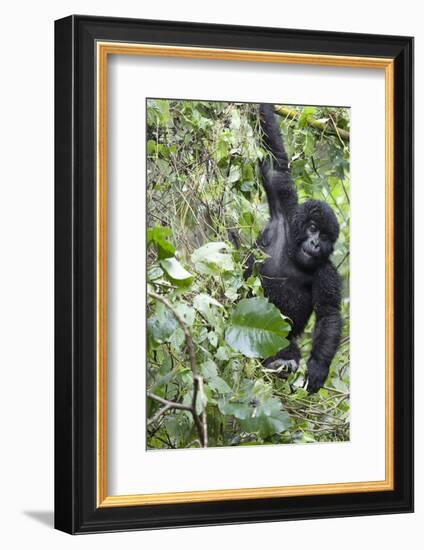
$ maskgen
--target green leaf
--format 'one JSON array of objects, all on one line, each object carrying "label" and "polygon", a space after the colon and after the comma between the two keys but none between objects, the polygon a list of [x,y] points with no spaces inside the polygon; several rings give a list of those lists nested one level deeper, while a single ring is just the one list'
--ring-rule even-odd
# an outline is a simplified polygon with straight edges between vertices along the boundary
[{"label": "green leaf", "polygon": [[248,403],[237,399],[231,400],[226,397],[218,400],[218,406],[222,414],[230,416],[234,416],[240,420],[249,418],[251,414],[251,408]]},{"label": "green leaf", "polygon": [[147,243],[148,245],[152,242],[157,239],[164,239],[169,236],[171,235],[171,229],[168,227],[155,225],[153,228],[149,228],[147,231]]},{"label": "green leaf", "polygon": [[[200,415],[206,406],[208,401],[207,395],[206,395],[204,391],[199,391],[196,398],[196,411],[198,415]],[[184,396],[183,400],[183,404],[192,406],[193,395],[193,391],[191,390]]]},{"label": "green leaf", "polygon": [[261,281],[260,277],[259,277],[252,275],[246,281],[246,285],[251,289],[253,294],[261,296],[263,294],[263,290]]},{"label": "green leaf", "polygon": [[233,110],[232,114],[231,125],[232,130],[238,131],[240,128],[241,121],[239,111],[237,110]]},{"label": "green leaf", "polygon": [[153,281],[158,279],[162,277],[164,273],[162,269],[161,268],[157,266],[153,266],[152,268],[148,270],[147,275],[149,281]]},{"label": "green leaf", "polygon": [[206,394],[205,391],[202,391],[198,393],[196,401],[196,411],[198,415],[201,414],[206,407],[208,402],[208,399]]},{"label": "green leaf", "polygon": [[248,357],[255,358],[266,358],[276,354],[280,350],[288,346],[288,341],[285,337],[289,334],[290,325],[277,308],[266,299],[261,297],[242,300],[238,303],[231,317],[230,326],[225,332],[225,339],[232,348],[237,351]]},{"label": "green leaf", "polygon": [[147,152],[150,156],[151,155],[155,154],[156,150],[156,141],[152,140],[148,140],[147,145]]},{"label": "green leaf", "polygon": [[[199,416],[206,406],[208,401],[207,395],[206,395],[205,391],[199,391],[196,398],[196,411]],[[183,404],[186,405],[191,406],[193,401],[193,390],[190,390],[184,395],[183,400]],[[191,412],[187,411],[183,411],[191,421],[192,419]]]},{"label": "green leaf", "polygon": [[318,110],[314,107],[308,106],[303,108],[301,115],[299,118],[299,122],[298,123],[300,128],[304,128],[306,126],[308,119],[308,117],[314,114]]},{"label": "green leaf", "polygon": [[246,192],[246,193],[252,191],[254,187],[254,182],[249,181],[245,181],[241,186],[241,191]]},{"label": "green leaf", "polygon": [[175,247],[169,241],[161,240],[157,240],[155,244],[156,244],[159,259],[163,259],[172,257],[175,253]]},{"label": "green leaf", "polygon": [[226,361],[228,360],[230,356],[229,357],[228,349],[225,347],[219,347],[216,352],[215,357],[218,361]]},{"label": "green leaf", "polygon": [[208,360],[203,362],[200,366],[200,370],[203,376],[207,381],[214,377],[218,376],[218,372],[217,365],[212,360]]},{"label": "green leaf", "polygon": [[248,211],[244,211],[240,217],[240,221],[238,222],[242,225],[251,226],[254,224],[254,217],[252,213]]},{"label": "green leaf", "polygon": [[249,432],[258,433],[261,438],[267,438],[274,434],[283,432],[290,428],[291,424],[291,419],[287,412],[281,410],[281,402],[276,398],[270,398],[257,404],[250,417],[241,420],[240,425],[242,429]]},{"label": "green leaf", "polygon": [[349,389],[347,385],[338,379],[338,378],[335,377],[331,379],[331,385],[336,389],[341,392],[346,393],[350,390]]},{"label": "green leaf", "polygon": [[168,435],[172,438],[177,438],[178,440],[182,440],[181,444],[183,445],[184,436],[185,437],[189,435],[190,422],[186,416],[182,414],[177,414],[177,416],[168,416],[164,418],[164,422]]},{"label": "green leaf", "polygon": [[310,156],[314,153],[315,147],[315,141],[313,136],[311,132],[308,132],[305,137],[305,141],[303,146],[303,150],[306,156]]},{"label": "green leaf", "polygon": [[159,121],[161,125],[166,126],[170,118],[169,103],[169,101],[165,100],[156,100],[156,106],[158,113],[159,117]]},{"label": "green leaf", "polygon": [[175,257],[171,258],[167,258],[160,261],[161,266],[171,281],[172,282],[177,285],[186,285],[190,284],[194,276],[186,270]]},{"label": "green leaf", "polygon": [[225,242],[209,242],[193,252],[191,256],[192,262],[195,264],[196,270],[203,274],[209,275],[218,273],[221,271],[231,271],[235,268],[231,254],[225,252],[231,248]]},{"label": "green leaf", "polygon": [[219,138],[216,150],[216,154],[217,160],[218,163],[227,158],[228,157],[230,144],[229,145],[228,135],[224,133],[222,133]]},{"label": "green leaf", "polygon": [[194,309],[186,304],[182,303],[178,303],[175,307],[176,312],[180,315],[186,324],[187,326],[191,327],[194,321],[195,315],[196,313]]},{"label": "green leaf", "polygon": [[168,341],[174,333],[178,326],[178,323],[170,310],[160,303],[156,306],[156,314],[147,320],[147,329],[149,334],[155,342],[162,343]]},{"label": "green leaf", "polygon": [[207,360],[200,365],[200,370],[203,376],[211,389],[216,391],[222,394],[230,393],[232,391],[228,384],[225,381],[225,380],[218,375],[218,369],[216,364],[211,360]]},{"label": "green leaf", "polygon": [[209,381],[209,385],[211,389],[216,391],[222,394],[231,393],[231,389],[227,383],[221,377],[217,376]]},{"label": "green leaf", "polygon": [[163,259],[168,258],[174,256],[176,250],[172,243],[166,240],[166,236],[167,237],[171,235],[171,230],[169,227],[159,226],[155,226],[147,230],[147,245],[154,244],[157,250],[159,259]]},{"label": "green leaf", "polygon": [[231,165],[230,172],[228,178],[228,183],[230,183],[231,184],[236,182],[239,181],[239,180],[241,176],[241,172],[239,167],[233,165],[232,167]]},{"label": "green leaf", "polygon": [[219,308],[223,307],[219,302],[207,294],[202,293],[194,297],[193,304],[194,308],[199,311],[209,324],[215,328],[219,322],[219,318],[215,311],[215,307]]},{"label": "green leaf", "polygon": [[237,289],[233,288],[229,288],[229,289],[225,291],[225,296],[232,302],[236,301],[237,300],[239,296],[238,295]]},{"label": "green leaf", "polygon": [[211,346],[215,348],[217,347],[218,343],[218,336],[216,332],[212,331],[208,333],[208,340]]}]

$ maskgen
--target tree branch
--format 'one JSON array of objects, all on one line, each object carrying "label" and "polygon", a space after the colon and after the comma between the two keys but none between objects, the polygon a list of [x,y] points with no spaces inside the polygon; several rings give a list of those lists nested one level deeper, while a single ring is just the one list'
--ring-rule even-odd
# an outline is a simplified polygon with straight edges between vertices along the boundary
[{"label": "tree branch", "polygon": [[153,424],[155,422],[164,414],[169,410],[172,409],[186,410],[192,412],[192,407],[187,405],[181,404],[177,402],[173,402],[165,399],[157,395],[147,391],[147,397],[148,397],[164,405],[156,414],[147,421],[147,425]]},{"label": "tree branch", "polygon": [[175,402],[169,401],[147,391],[147,396],[159,402],[164,405],[152,418],[148,420],[148,425],[155,421],[166,412],[172,408],[176,409],[187,410],[191,413],[198,432],[200,441],[203,447],[207,447],[208,443],[207,424],[207,420],[205,408],[204,407],[199,418],[197,411],[197,398],[199,394],[203,395],[203,377],[198,374],[197,369],[196,360],[193,341],[189,330],[184,320],[175,310],[165,297],[150,291],[147,295],[160,302],[168,308],[171,312],[184,332],[187,347],[190,360],[190,365],[193,378],[193,397],[191,406],[185,405]]},{"label": "tree branch", "polygon": [[[341,140],[348,141],[350,140],[350,135],[349,131],[339,128],[334,125],[334,128],[330,126],[325,122],[320,121],[310,115],[306,117],[307,124],[316,129],[321,131],[325,131],[329,134],[338,136]],[[283,106],[277,105],[279,106],[275,106],[275,112],[283,117],[288,118],[294,120],[298,120],[300,117],[300,113]]]},{"label": "tree branch", "polygon": [[159,396],[151,392],[147,392],[147,397],[148,397],[170,408],[172,408],[191,411],[191,406],[182,404],[177,402],[170,401]]}]

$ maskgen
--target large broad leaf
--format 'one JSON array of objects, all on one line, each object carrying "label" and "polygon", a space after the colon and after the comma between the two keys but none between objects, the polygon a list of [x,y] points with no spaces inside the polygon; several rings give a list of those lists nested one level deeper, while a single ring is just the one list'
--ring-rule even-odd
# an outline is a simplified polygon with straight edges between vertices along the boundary
[{"label": "large broad leaf", "polygon": [[270,395],[273,387],[261,380],[255,381],[244,379],[237,393],[232,395],[223,395],[217,402],[219,408],[222,414],[232,416],[238,419],[242,431],[253,433],[257,433],[260,437],[264,439],[268,438],[274,434],[283,432],[290,428],[291,424],[291,420],[289,414],[283,409],[280,400]]},{"label": "large broad leaf", "polygon": [[218,273],[222,271],[231,271],[235,268],[231,254],[227,252],[230,248],[225,242],[210,242],[197,249],[192,253],[191,258],[195,266],[197,271],[203,274],[210,275]]},{"label": "large broad leaf", "polygon": [[227,397],[229,396],[225,396],[218,401],[218,406],[222,414],[229,416],[233,416],[239,419],[246,419],[250,417],[252,413],[252,408],[249,403],[241,400],[231,400]]},{"label": "large broad leaf", "polygon": [[290,331],[290,326],[288,322],[276,307],[266,299],[261,297],[242,300],[238,303],[231,317],[230,326],[225,333],[225,338],[228,344],[235,350],[248,357],[255,358],[266,358],[272,356],[289,345],[286,337]]},{"label": "large broad leaf", "polygon": [[258,433],[260,437],[265,439],[276,433],[282,433],[291,427],[291,421],[290,417],[286,411],[281,410],[281,402],[276,398],[272,397],[262,402],[259,402],[254,409],[252,414],[246,418],[240,420],[240,425],[243,431]]},{"label": "large broad leaf", "polygon": [[189,285],[193,279],[193,275],[186,270],[175,257],[170,257],[172,258],[167,258],[160,261],[160,264],[162,268],[166,273],[168,277],[174,284],[179,285]]}]

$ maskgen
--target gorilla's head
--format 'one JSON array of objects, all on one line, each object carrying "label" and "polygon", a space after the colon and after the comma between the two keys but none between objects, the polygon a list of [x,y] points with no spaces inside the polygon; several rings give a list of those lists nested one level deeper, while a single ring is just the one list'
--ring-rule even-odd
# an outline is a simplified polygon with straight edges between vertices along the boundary
[{"label": "gorilla's head", "polygon": [[324,202],[315,200],[310,200],[298,206],[293,216],[291,226],[291,240],[290,255],[298,265],[304,269],[313,270],[325,262],[333,251],[333,246],[339,235],[339,225],[336,217],[331,207]]}]

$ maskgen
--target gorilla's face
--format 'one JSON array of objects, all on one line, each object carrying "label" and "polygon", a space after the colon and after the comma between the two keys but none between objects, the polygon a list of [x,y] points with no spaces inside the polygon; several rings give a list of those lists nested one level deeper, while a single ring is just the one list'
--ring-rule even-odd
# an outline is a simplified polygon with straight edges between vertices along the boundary
[{"label": "gorilla's face", "polygon": [[314,267],[320,264],[328,258],[333,249],[333,243],[329,240],[329,236],[312,220],[308,220],[308,224],[305,230],[305,238],[299,246],[297,257],[298,262],[308,267]]},{"label": "gorilla's face", "polygon": [[339,231],[339,226],[336,218],[332,210],[326,203],[319,201],[312,200],[299,205],[293,219],[291,236],[292,240],[291,255],[297,264],[304,269],[313,270],[323,264],[329,257],[333,250],[334,243],[337,239]]}]

